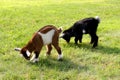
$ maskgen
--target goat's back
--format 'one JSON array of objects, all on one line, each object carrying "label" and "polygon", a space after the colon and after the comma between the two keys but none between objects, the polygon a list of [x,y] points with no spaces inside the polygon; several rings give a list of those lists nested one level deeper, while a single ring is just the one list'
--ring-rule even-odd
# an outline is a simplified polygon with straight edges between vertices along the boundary
[{"label": "goat's back", "polygon": [[100,19],[99,18],[89,17],[90,18],[85,18],[74,23],[75,24],[71,27],[76,31],[77,31],[81,32],[83,29],[87,31],[85,32],[87,32],[91,31],[96,32],[98,25],[100,21]]}]

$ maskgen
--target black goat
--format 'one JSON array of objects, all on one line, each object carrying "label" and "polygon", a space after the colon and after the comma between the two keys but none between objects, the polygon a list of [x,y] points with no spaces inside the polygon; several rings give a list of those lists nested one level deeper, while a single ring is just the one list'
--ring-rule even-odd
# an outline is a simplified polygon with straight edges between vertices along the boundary
[{"label": "black goat", "polygon": [[63,30],[63,35],[61,37],[69,43],[70,42],[70,38],[73,37],[75,37],[75,43],[76,45],[79,39],[80,43],[82,42],[82,35],[85,34],[89,34],[91,36],[91,40],[90,44],[93,44],[93,48],[97,46],[98,44],[98,36],[96,35],[98,24],[100,23],[100,19],[97,15],[95,18],[93,17],[86,18],[78,21],[73,24],[73,26],[68,29],[64,31]]}]

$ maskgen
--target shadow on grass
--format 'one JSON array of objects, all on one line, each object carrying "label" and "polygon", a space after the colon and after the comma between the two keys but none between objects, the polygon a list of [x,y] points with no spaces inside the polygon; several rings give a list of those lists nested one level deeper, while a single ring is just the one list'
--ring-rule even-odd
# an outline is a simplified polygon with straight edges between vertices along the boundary
[{"label": "shadow on grass", "polygon": [[85,43],[87,44],[84,43],[78,44],[77,45],[73,43],[68,43],[70,44],[66,44],[67,46],[75,48],[80,48],[81,50],[81,48],[90,50],[97,53],[98,52],[105,54],[120,54],[120,48],[116,47],[105,46],[99,45],[95,48],[92,48],[92,45],[90,44]]},{"label": "shadow on grass", "polygon": [[103,46],[99,46],[95,49],[92,50],[96,52],[96,53],[99,52],[105,54],[120,54],[120,48],[114,47]]},{"label": "shadow on grass", "polygon": [[44,70],[45,69],[55,69],[57,71],[65,71],[66,72],[70,70],[75,70],[79,72],[83,71],[87,71],[89,68],[85,65],[78,64],[71,61],[70,59],[66,58],[65,58],[61,61],[56,60],[55,58],[49,57],[50,58],[40,59],[40,61],[36,63],[27,63],[30,65],[35,65],[36,67],[40,67],[39,68]]},{"label": "shadow on grass", "polygon": [[64,46],[76,48],[80,48],[91,49],[92,47],[92,45],[88,43],[89,44],[85,43],[87,44],[83,43],[76,44],[74,43],[66,43],[68,44],[64,44]]},{"label": "shadow on grass", "polygon": [[[37,63],[30,63],[32,62],[28,63],[28,65],[32,65],[37,67],[41,70],[44,71],[46,69],[53,69],[59,71],[65,71],[66,72],[71,70],[75,70],[79,72],[84,71],[85,71],[89,70],[89,66],[80,64],[81,63],[76,63],[70,59],[66,57],[64,57],[63,61],[57,61],[57,59],[52,57],[47,57],[49,58],[40,58],[40,61]],[[67,46],[67,48],[71,47],[76,48],[80,48],[81,49],[82,48],[87,50],[88,48],[88,50],[96,53],[109,54],[119,54],[120,53],[120,49],[116,47],[112,48],[113,47],[103,46],[99,45],[97,48],[93,49],[92,46],[93,45],[82,43],[84,44],[79,44],[77,45],[73,43],[69,43],[71,44],[66,44],[62,46]]]}]

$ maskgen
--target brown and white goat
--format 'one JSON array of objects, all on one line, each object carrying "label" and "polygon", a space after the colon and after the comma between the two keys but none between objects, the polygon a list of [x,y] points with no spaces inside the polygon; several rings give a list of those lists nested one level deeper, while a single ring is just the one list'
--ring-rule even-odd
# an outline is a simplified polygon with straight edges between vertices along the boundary
[{"label": "brown and white goat", "polygon": [[[61,28],[57,29],[55,26],[51,25],[46,25],[48,26],[45,26],[35,33],[32,38],[28,43],[28,44],[23,47],[22,49],[20,48],[15,48],[16,51],[20,51],[20,52],[24,57],[26,59],[31,61],[36,62],[39,60],[38,57],[43,46],[46,45],[47,45],[47,55],[50,55],[51,54],[52,46],[53,45],[57,51],[59,55],[58,56],[58,60],[61,60],[62,59],[62,55],[61,48],[59,46],[59,35],[62,31],[62,29]],[[33,56],[32,53],[32,52],[34,52]]]}]

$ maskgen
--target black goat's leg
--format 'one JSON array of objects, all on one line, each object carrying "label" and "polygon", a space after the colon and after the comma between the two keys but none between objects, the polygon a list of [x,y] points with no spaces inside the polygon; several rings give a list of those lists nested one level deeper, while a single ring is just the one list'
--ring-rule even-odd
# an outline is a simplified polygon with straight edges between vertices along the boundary
[{"label": "black goat's leg", "polygon": [[94,43],[93,46],[94,49],[98,44],[98,37],[95,33],[93,36]]},{"label": "black goat's leg", "polygon": [[79,38],[79,42],[82,43],[82,35],[80,35]]},{"label": "black goat's leg", "polygon": [[94,36],[91,35],[93,34],[90,34],[91,38],[90,44],[93,44],[94,42]]},{"label": "black goat's leg", "polygon": [[79,37],[77,35],[74,40],[76,45],[77,44],[78,44]]}]

